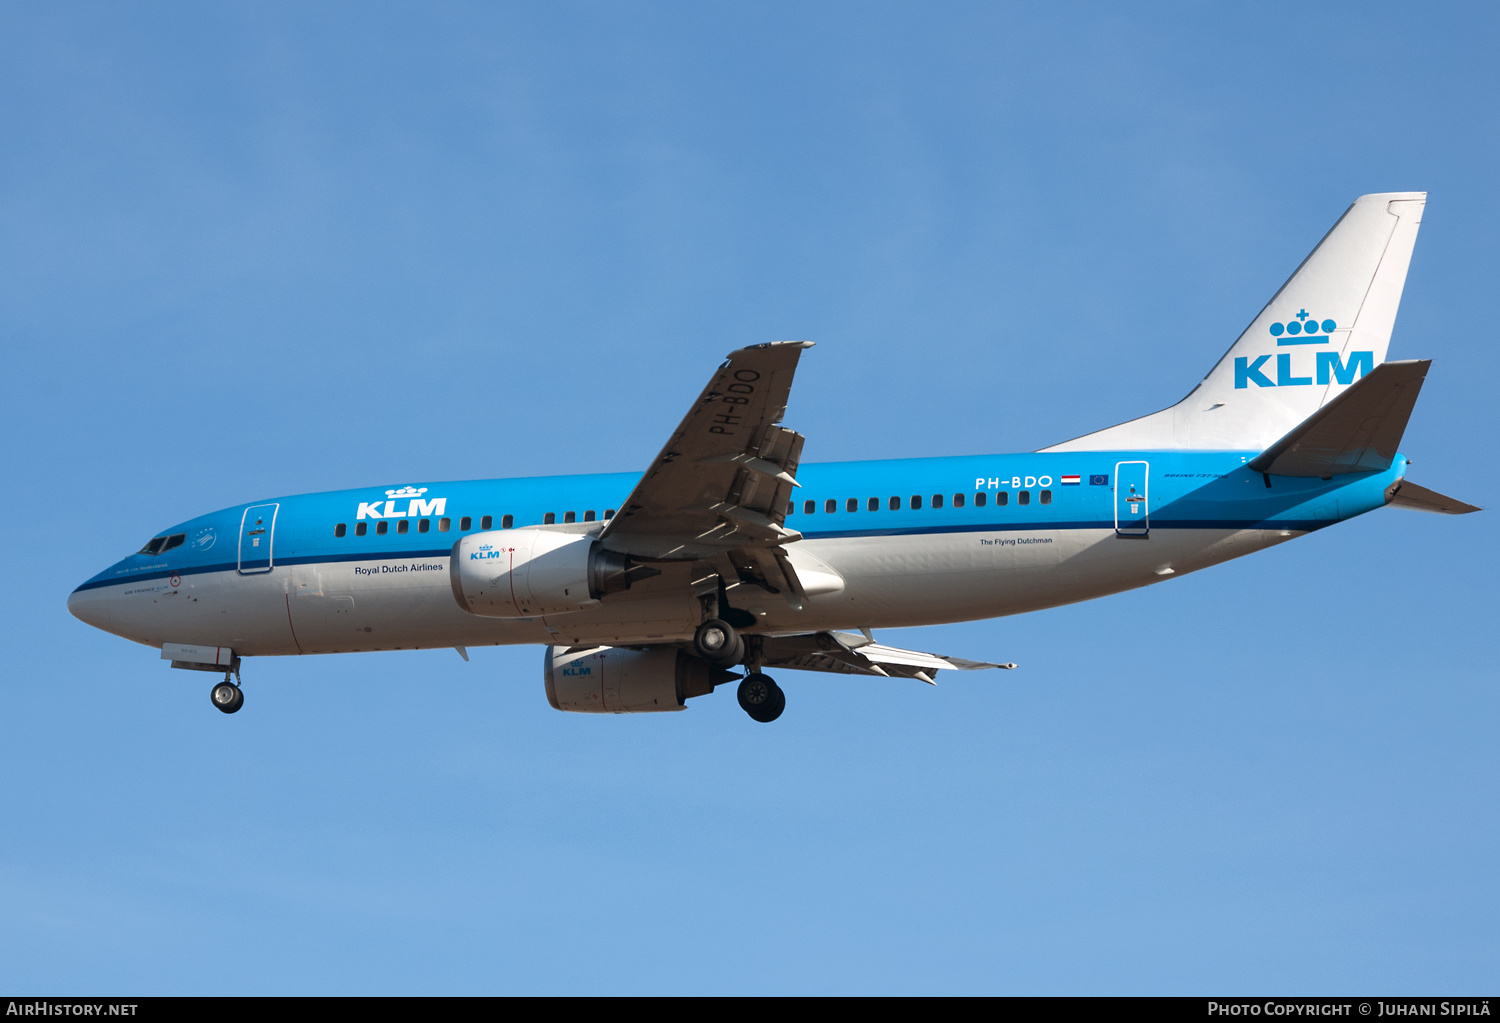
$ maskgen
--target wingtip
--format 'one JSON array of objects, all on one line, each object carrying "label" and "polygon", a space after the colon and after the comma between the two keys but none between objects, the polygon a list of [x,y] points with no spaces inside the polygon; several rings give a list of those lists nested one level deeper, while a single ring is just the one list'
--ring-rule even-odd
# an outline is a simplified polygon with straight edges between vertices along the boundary
[{"label": "wingtip", "polygon": [[744,346],[729,353],[726,357],[731,359],[736,355],[742,352],[757,351],[764,351],[780,347],[795,347],[805,349],[815,346],[816,342],[801,340],[787,340],[783,341],[766,342]]}]

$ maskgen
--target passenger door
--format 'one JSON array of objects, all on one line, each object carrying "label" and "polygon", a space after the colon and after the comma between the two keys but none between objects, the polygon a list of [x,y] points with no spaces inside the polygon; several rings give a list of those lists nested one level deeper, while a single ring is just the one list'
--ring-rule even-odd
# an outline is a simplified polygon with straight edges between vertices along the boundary
[{"label": "passenger door", "polygon": [[268,572],[273,568],[273,544],[275,520],[280,505],[275,503],[248,507],[244,513],[239,540],[238,570],[240,574],[252,574]]},{"label": "passenger door", "polygon": [[1118,537],[1146,537],[1149,531],[1148,488],[1148,461],[1126,461],[1117,463],[1115,470],[1115,528]]}]

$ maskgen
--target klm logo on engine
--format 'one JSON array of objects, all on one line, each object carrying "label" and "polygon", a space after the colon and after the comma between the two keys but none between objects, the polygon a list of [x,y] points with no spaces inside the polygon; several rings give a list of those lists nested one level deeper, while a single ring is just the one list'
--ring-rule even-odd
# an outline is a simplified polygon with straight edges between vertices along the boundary
[{"label": "klm logo on engine", "polygon": [[406,487],[385,491],[386,499],[382,501],[378,499],[372,502],[360,502],[356,518],[362,520],[367,518],[380,519],[432,516],[443,516],[446,511],[446,498],[426,499],[422,497],[429,488]]},{"label": "klm logo on engine", "polygon": [[[1310,386],[1316,381],[1319,386],[1335,382],[1345,386],[1374,370],[1373,351],[1355,351],[1348,353],[1347,360],[1337,351],[1314,352],[1312,361],[1302,357],[1295,360],[1292,352],[1275,353],[1275,380],[1267,375],[1272,354],[1235,358],[1235,389],[1246,389],[1253,383],[1258,387]],[[1338,324],[1332,319],[1318,320],[1303,309],[1288,321],[1271,323],[1269,330],[1279,347],[1329,344]]]},{"label": "klm logo on engine", "polygon": [[572,664],[561,669],[561,674],[565,677],[587,677],[593,675],[591,666],[584,665]]},{"label": "klm logo on engine", "polygon": [[473,551],[470,552],[470,560],[488,560],[501,558],[514,549],[512,548],[496,548],[491,545],[486,544]]}]

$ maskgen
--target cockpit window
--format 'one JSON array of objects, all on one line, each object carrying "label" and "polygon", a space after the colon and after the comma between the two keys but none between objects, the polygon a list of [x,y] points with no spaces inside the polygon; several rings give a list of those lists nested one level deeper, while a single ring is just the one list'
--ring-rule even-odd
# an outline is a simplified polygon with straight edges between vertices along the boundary
[{"label": "cockpit window", "polygon": [[186,533],[179,533],[166,536],[155,537],[151,540],[137,553],[141,555],[156,556],[184,544]]}]

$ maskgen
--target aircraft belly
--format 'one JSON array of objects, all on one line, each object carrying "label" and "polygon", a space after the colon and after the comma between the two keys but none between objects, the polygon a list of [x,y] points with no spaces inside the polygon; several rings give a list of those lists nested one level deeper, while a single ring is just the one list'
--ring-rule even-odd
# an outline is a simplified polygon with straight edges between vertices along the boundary
[{"label": "aircraft belly", "polygon": [[105,589],[113,631],[141,643],[158,647],[167,642],[223,646],[247,653],[294,653],[281,584],[272,578],[275,573],[241,576],[232,571],[196,573],[159,580],[127,583]]},{"label": "aircraft belly", "polygon": [[766,628],[776,631],[834,628],[911,626],[1003,616],[1065,604],[1143,586],[1250,553],[1299,534],[1289,531],[1216,529],[1154,529],[1146,538],[1121,538],[1111,529],[1030,530],[1023,534],[986,532],[808,540],[807,549],[840,573],[847,584],[842,594],[811,598],[802,614],[767,601]]},{"label": "aircraft belly", "polygon": [[299,653],[325,653],[549,642],[547,633],[538,620],[481,618],[464,612],[455,602],[450,585],[447,556],[397,561],[337,562],[294,568],[288,576],[289,607]]},{"label": "aircraft belly", "polygon": [[287,603],[297,649],[286,652],[319,653],[518,644],[646,642],[668,642],[690,637],[698,622],[699,603],[691,594],[688,568],[683,565],[625,593],[610,596],[598,605],[572,613],[521,619],[498,619],[470,614],[458,607],[451,590],[447,557],[411,562],[403,572],[393,562],[339,563],[295,567],[286,574]]},{"label": "aircraft belly", "polygon": [[[232,571],[190,574],[178,580],[130,582],[91,592],[91,598],[108,602],[110,631],[154,647],[169,642],[225,646],[247,656],[519,644],[610,644],[680,642],[690,639],[701,615],[687,566],[668,566],[662,576],[579,612],[526,619],[485,618],[464,612],[452,598],[446,557],[424,561],[437,567],[399,571],[389,562],[338,562],[277,568],[247,577]],[[805,550],[839,573],[846,583],[841,593],[810,597],[799,611],[784,599],[749,586],[732,591],[732,604],[757,615],[757,631],[792,632],[842,628],[910,626],[1011,615],[1135,588],[1247,554],[1300,534],[1286,530],[1153,529],[1148,538],[1119,538],[1112,529],[1064,529],[1011,534],[1002,531],[806,540]]]}]

